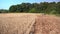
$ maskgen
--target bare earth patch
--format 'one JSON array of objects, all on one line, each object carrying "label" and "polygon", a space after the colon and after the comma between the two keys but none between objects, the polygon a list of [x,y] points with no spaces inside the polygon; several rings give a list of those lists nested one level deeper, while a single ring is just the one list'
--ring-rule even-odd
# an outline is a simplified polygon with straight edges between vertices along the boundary
[{"label": "bare earth patch", "polygon": [[42,16],[38,15],[36,19],[35,30],[35,34],[60,34],[60,18],[55,16],[50,16],[52,15],[48,16],[50,15],[40,15]]},{"label": "bare earth patch", "polygon": [[8,13],[10,14],[6,13],[8,14],[0,14],[0,34],[60,34],[60,17],[58,17],[51,15],[38,14],[28,13]]}]

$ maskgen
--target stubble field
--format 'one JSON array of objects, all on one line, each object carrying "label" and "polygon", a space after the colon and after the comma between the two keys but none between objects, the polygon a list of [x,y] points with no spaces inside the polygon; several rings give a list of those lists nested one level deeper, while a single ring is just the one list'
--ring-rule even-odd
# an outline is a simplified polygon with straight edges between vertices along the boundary
[{"label": "stubble field", "polygon": [[42,14],[30,13],[8,13],[4,14],[0,14],[0,34],[60,34],[60,17],[59,17],[52,15],[46,15]]}]

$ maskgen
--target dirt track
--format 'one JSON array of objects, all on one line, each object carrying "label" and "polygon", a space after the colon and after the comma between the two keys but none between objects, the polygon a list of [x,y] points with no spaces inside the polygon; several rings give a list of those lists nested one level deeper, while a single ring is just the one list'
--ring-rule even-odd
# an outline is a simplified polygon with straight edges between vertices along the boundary
[{"label": "dirt track", "polygon": [[34,14],[30,13],[32,14],[26,13],[28,14],[22,13],[18,14],[20,13],[14,13],[16,14],[10,13],[12,14],[0,14],[0,34],[30,34],[28,33],[32,34],[30,33],[35,34],[60,34],[60,17],[52,16],[53,15],[48,16],[50,15],[38,14]]}]

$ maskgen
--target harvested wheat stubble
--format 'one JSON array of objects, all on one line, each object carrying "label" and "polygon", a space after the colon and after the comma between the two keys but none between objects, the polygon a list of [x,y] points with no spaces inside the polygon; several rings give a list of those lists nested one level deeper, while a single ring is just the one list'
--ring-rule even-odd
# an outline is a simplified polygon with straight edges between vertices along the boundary
[{"label": "harvested wheat stubble", "polygon": [[24,13],[10,13],[8,14],[0,14],[0,34],[60,34],[60,17],[53,16],[49,15],[51,16],[48,15],[38,14]]},{"label": "harvested wheat stubble", "polygon": [[22,14],[0,14],[0,34],[28,34],[31,28],[35,21],[35,19],[34,15]]}]

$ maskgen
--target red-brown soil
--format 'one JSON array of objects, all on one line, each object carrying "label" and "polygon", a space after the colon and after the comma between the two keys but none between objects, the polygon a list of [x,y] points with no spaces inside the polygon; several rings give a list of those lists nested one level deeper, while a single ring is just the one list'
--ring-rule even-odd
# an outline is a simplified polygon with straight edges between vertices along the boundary
[{"label": "red-brown soil", "polygon": [[48,16],[50,15],[41,15],[43,16],[38,15],[36,19],[35,29],[35,33],[33,34],[60,34],[60,18],[55,16],[50,16],[52,15]]}]

